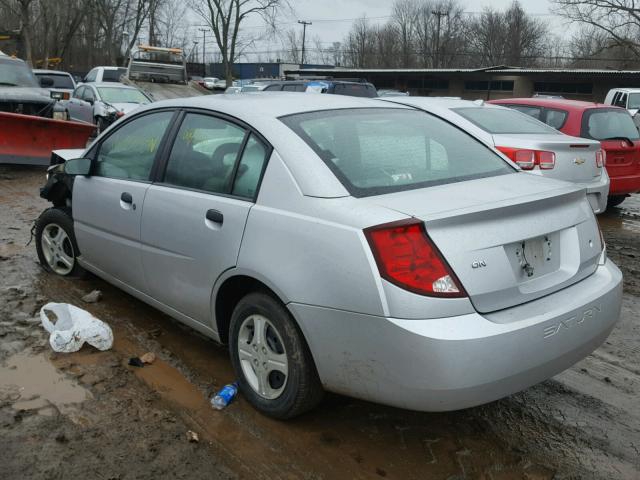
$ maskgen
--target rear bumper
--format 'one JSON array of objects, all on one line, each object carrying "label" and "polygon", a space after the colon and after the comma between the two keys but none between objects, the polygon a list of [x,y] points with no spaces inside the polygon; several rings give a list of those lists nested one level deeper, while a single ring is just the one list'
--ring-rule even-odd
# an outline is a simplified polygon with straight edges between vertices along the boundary
[{"label": "rear bumper", "polygon": [[619,317],[622,292],[622,274],[609,260],[592,275],[579,283],[541,299],[491,314],[470,314],[446,318],[423,320],[410,320],[379,317],[293,303],[288,305],[303,330],[325,388],[335,392],[402,408],[425,411],[443,411],[461,409],[489,402],[519,391],[544,380],[568,368],[592,352],[606,339]]},{"label": "rear bumper", "polygon": [[587,198],[595,214],[603,213],[606,210],[607,202],[610,186],[610,180],[605,170],[602,175],[595,181],[587,183],[578,184],[586,189]]},{"label": "rear bumper", "polygon": [[610,188],[609,195],[623,195],[640,192],[640,173],[637,174],[624,176],[614,176],[610,178]]}]

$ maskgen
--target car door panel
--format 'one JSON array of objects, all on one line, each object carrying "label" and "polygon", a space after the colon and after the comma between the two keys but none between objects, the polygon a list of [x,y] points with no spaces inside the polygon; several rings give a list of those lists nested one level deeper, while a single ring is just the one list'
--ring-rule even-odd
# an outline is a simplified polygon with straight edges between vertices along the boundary
[{"label": "car door panel", "polygon": [[[73,206],[74,230],[83,261],[107,273],[137,290],[144,291],[145,287],[139,245],[141,212],[144,199],[150,184],[126,180],[100,177],[76,177],[74,184]],[[131,203],[127,203],[122,200],[123,192],[131,196]]]},{"label": "car door panel", "polygon": [[[149,295],[201,323],[208,324],[210,319],[211,292],[216,279],[224,271],[235,266],[246,221],[252,202],[160,185],[152,185],[146,195],[141,227],[142,261],[147,281]],[[218,212],[222,221],[217,223],[214,212]]]},{"label": "car door panel", "polygon": [[140,228],[142,209],[150,181],[153,164],[161,149],[163,138],[174,114],[171,110],[138,115],[115,130],[98,145],[92,164],[91,176],[77,176],[74,182],[72,202],[74,226],[82,261],[139,291],[146,291],[140,252]]}]

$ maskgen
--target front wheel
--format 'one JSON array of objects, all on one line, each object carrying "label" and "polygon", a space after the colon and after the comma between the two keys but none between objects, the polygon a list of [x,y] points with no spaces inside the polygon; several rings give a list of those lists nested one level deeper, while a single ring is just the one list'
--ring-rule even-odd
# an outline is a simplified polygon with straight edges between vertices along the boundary
[{"label": "front wheel", "polygon": [[607,208],[611,208],[619,206],[627,197],[626,195],[613,195],[608,197],[607,206]]},{"label": "front wheel", "polygon": [[75,277],[82,276],[86,271],[76,262],[79,252],[73,229],[73,221],[68,208],[50,208],[42,213],[36,222],[35,234],[37,255],[42,266],[48,271],[63,276]]},{"label": "front wheel", "polygon": [[109,122],[103,117],[97,117],[96,120],[97,129],[96,136],[100,135],[109,125]]},{"label": "front wheel", "polygon": [[270,295],[263,293],[251,293],[240,300],[233,312],[230,329],[230,350],[232,363],[237,376],[240,389],[249,402],[259,411],[274,418],[287,419],[301,414],[315,407],[323,398],[323,390],[312,358],[305,340],[291,316],[284,306]]}]

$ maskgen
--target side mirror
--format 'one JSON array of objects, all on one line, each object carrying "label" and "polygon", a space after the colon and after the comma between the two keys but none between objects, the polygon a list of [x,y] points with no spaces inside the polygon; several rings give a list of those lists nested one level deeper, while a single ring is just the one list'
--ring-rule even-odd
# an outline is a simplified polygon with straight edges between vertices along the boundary
[{"label": "side mirror", "polygon": [[94,99],[92,98],[85,98],[84,100],[88,103],[92,105],[94,104]]},{"label": "side mirror", "polygon": [[52,87],[54,84],[54,80],[50,77],[44,76],[39,78],[39,82],[41,87],[46,88]]},{"label": "side mirror", "polygon": [[90,170],[91,166],[91,159],[85,158],[80,158],[76,159],[67,160],[64,165],[64,172],[69,175],[80,175],[85,176],[89,175]]}]

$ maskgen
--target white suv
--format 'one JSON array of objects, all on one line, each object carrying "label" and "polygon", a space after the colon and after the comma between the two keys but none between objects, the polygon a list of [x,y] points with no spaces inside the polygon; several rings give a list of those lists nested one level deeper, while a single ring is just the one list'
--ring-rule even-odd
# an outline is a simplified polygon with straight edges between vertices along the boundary
[{"label": "white suv", "polygon": [[615,89],[611,89],[606,96],[604,103],[610,105],[618,106],[627,109],[632,116],[636,114],[640,108],[640,88],[617,88]]}]

